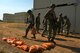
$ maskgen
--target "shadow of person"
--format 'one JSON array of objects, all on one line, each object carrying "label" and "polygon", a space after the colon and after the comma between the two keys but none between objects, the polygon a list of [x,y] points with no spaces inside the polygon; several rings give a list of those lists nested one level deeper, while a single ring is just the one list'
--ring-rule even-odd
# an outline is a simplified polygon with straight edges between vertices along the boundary
[{"label": "shadow of person", "polygon": [[67,40],[60,38],[55,38],[55,40],[66,41],[67,41]]},{"label": "shadow of person", "polygon": [[27,38],[29,40],[40,42],[49,42],[46,40],[41,40],[39,39]]},{"label": "shadow of person", "polygon": [[47,49],[45,50],[50,50],[55,48],[56,46],[57,45],[53,42],[50,42],[46,40],[35,39],[27,38],[27,40],[35,41],[43,43],[54,43],[54,46]]},{"label": "shadow of person", "polygon": [[69,49],[77,53],[80,53],[80,48],[74,47],[72,47],[64,45],[56,44],[56,46],[58,46]]},{"label": "shadow of person", "polygon": [[65,36],[68,37],[73,38],[80,39],[80,37],[77,37],[76,35],[74,36]]}]

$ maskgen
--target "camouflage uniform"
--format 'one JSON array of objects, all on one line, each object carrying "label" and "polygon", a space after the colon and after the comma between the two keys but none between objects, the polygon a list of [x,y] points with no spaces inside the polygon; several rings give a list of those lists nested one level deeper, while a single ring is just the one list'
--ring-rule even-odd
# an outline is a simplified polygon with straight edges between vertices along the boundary
[{"label": "camouflage uniform", "polygon": [[39,32],[40,24],[40,12],[36,18],[36,28],[37,32]]},{"label": "camouflage uniform", "polygon": [[57,25],[58,35],[60,32],[63,33],[63,27],[64,21],[61,13],[59,19],[58,17]]},{"label": "camouflage uniform", "polygon": [[[55,8],[54,4],[51,6],[51,10],[49,11],[48,12],[45,16],[46,20],[47,19],[49,23],[49,29],[48,27],[49,30],[48,41],[50,41],[54,42],[54,39],[56,35],[57,25],[57,21],[55,11],[54,13],[54,8]],[[53,33],[53,34],[52,35],[52,33]]]},{"label": "camouflage uniform", "polygon": [[65,35],[69,35],[69,34],[71,23],[69,19],[69,18],[66,17],[68,16],[64,16],[64,19],[67,21],[64,23],[64,27],[65,25],[67,32],[66,30],[67,34]]},{"label": "camouflage uniform", "polygon": [[29,14],[29,18],[28,21],[29,25],[26,30],[25,36],[23,37],[27,37],[27,35],[30,29],[32,29],[34,26],[34,15],[33,15],[31,10],[30,9],[27,13]]},{"label": "camouflage uniform", "polygon": [[42,34],[42,37],[44,37],[45,32],[46,34],[47,28],[47,19],[44,18],[43,21],[43,26],[44,30]]}]

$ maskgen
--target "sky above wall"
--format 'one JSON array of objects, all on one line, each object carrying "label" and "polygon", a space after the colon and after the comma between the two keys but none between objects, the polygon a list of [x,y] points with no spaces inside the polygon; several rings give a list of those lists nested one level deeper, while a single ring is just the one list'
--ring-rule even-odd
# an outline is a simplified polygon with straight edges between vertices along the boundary
[{"label": "sky above wall", "polygon": [[26,11],[33,8],[33,0],[0,0],[0,20],[3,20],[3,13],[11,13],[12,14],[18,12],[28,12]]}]

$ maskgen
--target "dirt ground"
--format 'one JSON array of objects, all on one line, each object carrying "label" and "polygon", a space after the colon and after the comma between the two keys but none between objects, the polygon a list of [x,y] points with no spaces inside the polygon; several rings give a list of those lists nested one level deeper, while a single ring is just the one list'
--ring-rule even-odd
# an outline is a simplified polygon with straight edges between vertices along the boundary
[{"label": "dirt ground", "polygon": [[[25,30],[27,27],[27,25],[23,23],[5,23],[1,22],[0,25],[0,38],[5,37],[16,37],[18,39],[25,41],[26,43],[27,44],[31,46],[32,45],[41,45],[43,43],[47,42],[47,38],[45,37],[41,37],[41,34],[36,34],[36,37],[38,38],[34,39],[30,38],[32,37],[31,31],[29,31],[28,35],[28,39],[23,38],[21,37],[25,35]],[[57,43],[55,47],[56,48],[54,48],[50,50],[46,50],[42,53],[80,53],[80,34],[70,34],[70,36],[68,37],[63,36],[59,35],[56,36],[55,41]],[[10,45],[5,42],[0,40],[0,53],[29,53],[25,51],[24,51]]]}]

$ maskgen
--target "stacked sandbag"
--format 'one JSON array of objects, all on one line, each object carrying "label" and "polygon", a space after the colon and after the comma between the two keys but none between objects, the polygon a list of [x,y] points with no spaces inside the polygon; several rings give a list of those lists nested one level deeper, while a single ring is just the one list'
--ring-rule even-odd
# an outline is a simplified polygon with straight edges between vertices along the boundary
[{"label": "stacked sandbag", "polygon": [[17,40],[13,43],[17,45],[21,45],[26,44],[23,42],[25,41]]},{"label": "stacked sandbag", "polygon": [[2,40],[3,40],[10,44],[11,45],[16,47],[22,50],[27,51],[30,53],[41,53],[45,50],[50,49],[55,47],[55,44],[50,42],[41,44],[42,45],[34,45],[30,46],[26,44],[25,43],[24,41],[16,39],[17,38],[4,38],[6,37],[2,38]]},{"label": "stacked sandbag", "polygon": [[3,37],[2,40],[6,41],[8,39],[5,37]]},{"label": "stacked sandbag", "polygon": [[29,47],[31,46],[28,45],[18,45],[17,47],[25,51],[29,51]]},{"label": "stacked sandbag", "polygon": [[11,44],[15,44],[14,43],[16,40],[16,38],[6,38],[7,40],[6,39],[7,43]]},{"label": "stacked sandbag", "polygon": [[24,41],[16,39],[17,38],[9,38],[3,37],[2,40],[3,40],[10,44],[11,45],[16,47],[25,51],[29,51],[29,45],[26,45]]},{"label": "stacked sandbag", "polygon": [[55,47],[55,44],[53,43],[43,43],[44,44],[40,45],[46,49],[49,49]]},{"label": "stacked sandbag", "polygon": [[37,45],[34,45],[30,47],[29,52],[30,53],[38,53],[36,52],[41,53],[46,49],[41,46]]}]

